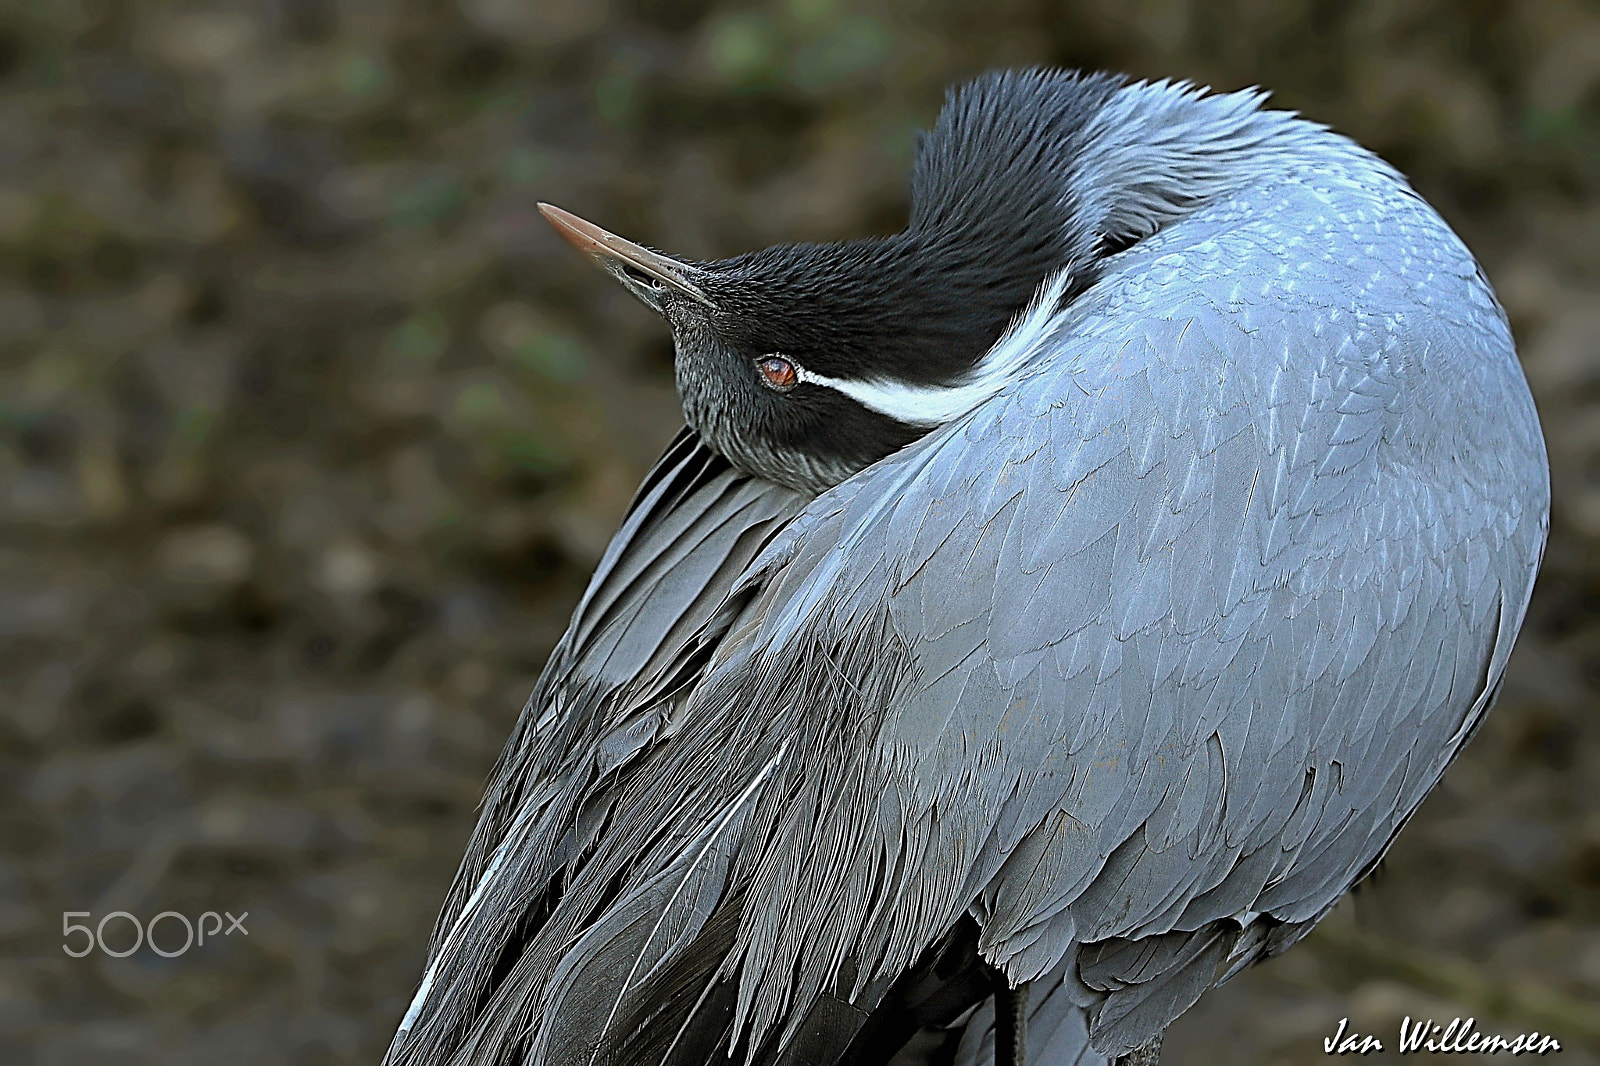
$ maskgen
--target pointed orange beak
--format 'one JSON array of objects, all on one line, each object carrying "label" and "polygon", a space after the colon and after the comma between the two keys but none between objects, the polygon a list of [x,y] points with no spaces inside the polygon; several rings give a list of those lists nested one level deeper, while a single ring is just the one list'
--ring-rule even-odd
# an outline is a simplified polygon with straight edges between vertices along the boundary
[{"label": "pointed orange beak", "polygon": [[683,265],[675,260],[617,236],[559,207],[543,202],[537,204],[538,210],[560,235],[576,249],[592,258],[609,272],[615,273],[622,268],[627,268],[647,275],[713,309],[714,303],[688,279]]}]

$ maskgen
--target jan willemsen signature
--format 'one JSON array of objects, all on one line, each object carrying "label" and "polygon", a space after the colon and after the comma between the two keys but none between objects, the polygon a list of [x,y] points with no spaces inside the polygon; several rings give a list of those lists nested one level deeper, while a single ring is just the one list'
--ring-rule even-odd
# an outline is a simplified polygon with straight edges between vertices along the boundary
[{"label": "jan willemsen signature", "polygon": [[[1414,1020],[1408,1016],[1400,1022],[1397,1049],[1400,1054],[1419,1053],[1452,1054],[1476,1053],[1481,1054],[1506,1053],[1512,1055],[1561,1052],[1561,1045],[1555,1037],[1535,1031],[1509,1036],[1482,1033],[1476,1030],[1476,1019],[1457,1017],[1442,1025],[1430,1018]],[[1386,1049],[1384,1043],[1376,1036],[1350,1029],[1348,1018],[1341,1018],[1334,1034],[1323,1041],[1325,1054],[1365,1054]]]}]

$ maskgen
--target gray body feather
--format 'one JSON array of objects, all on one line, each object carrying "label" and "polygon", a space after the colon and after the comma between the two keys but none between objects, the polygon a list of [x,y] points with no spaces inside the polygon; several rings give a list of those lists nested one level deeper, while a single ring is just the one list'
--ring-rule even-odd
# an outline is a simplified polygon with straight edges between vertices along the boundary
[{"label": "gray body feather", "polygon": [[[1032,981],[1030,1061],[1087,1065],[1143,1044],[1219,980],[1302,937],[1377,860],[1483,718],[1523,617],[1546,534],[1549,489],[1542,438],[1504,317],[1469,252],[1390,168],[1340,137],[1283,116],[1271,145],[1172,220],[1157,207],[1119,209],[1152,233],[1108,261],[1092,288],[1032,323],[1026,369],[974,409],[815,499],[734,472],[687,434],[668,450],[616,538],[496,769],[483,816],[435,934],[427,976],[389,1061],[480,1063],[704,1062],[710,1046],[756,1062],[828,1062],[913,966],[963,921],[974,924],[978,955],[1014,982]],[[992,1062],[991,1007],[957,1018],[961,1064]]]}]

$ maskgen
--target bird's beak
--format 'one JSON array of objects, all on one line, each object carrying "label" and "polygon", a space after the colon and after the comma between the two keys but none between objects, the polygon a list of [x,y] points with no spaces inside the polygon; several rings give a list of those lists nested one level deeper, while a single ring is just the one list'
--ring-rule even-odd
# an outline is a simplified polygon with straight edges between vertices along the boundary
[{"label": "bird's beak", "polygon": [[[538,210],[562,237],[578,250],[591,257],[604,269],[626,283],[630,272],[642,273],[712,309],[716,307],[703,291],[689,280],[685,266],[676,260],[621,238],[569,212],[548,203],[538,203]],[[638,291],[639,287],[636,283],[628,286]]]}]

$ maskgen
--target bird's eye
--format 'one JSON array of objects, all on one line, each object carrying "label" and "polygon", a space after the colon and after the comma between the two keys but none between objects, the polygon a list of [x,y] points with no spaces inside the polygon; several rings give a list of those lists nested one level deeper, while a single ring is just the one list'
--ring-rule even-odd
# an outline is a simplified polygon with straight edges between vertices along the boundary
[{"label": "bird's eye", "polygon": [[786,392],[794,388],[799,382],[799,375],[795,364],[783,357],[773,354],[757,360],[756,365],[764,384],[776,391]]}]

